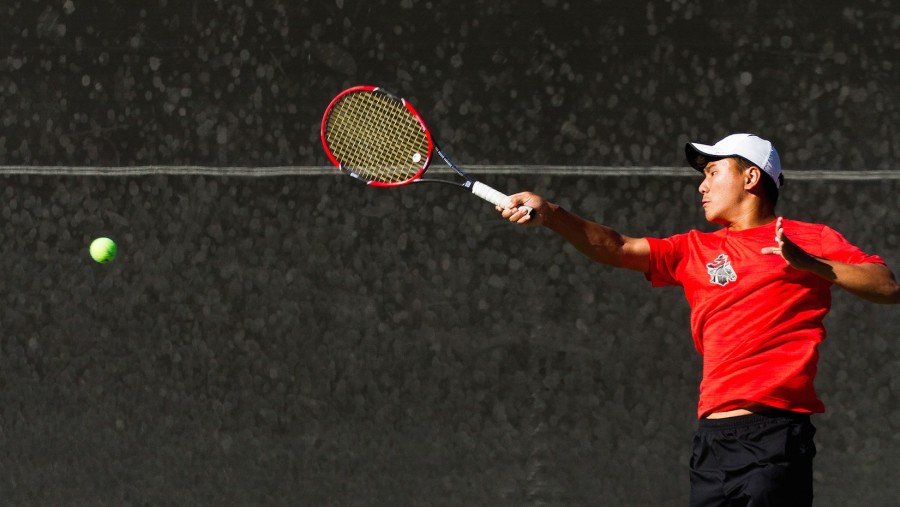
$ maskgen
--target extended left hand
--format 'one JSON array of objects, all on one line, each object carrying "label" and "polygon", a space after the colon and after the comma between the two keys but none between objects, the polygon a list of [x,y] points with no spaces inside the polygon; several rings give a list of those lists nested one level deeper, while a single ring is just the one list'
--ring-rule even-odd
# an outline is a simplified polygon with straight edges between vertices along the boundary
[{"label": "extended left hand", "polygon": [[798,269],[808,269],[815,261],[815,257],[812,256],[789,239],[784,232],[783,221],[783,217],[778,217],[775,226],[776,231],[775,240],[777,246],[771,247],[764,247],[760,252],[764,254],[772,254],[779,255],[791,266]]}]

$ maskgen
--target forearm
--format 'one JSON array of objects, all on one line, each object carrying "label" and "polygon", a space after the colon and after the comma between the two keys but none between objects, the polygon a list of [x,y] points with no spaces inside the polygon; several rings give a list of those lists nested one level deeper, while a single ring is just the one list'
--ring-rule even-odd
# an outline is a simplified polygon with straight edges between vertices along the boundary
[{"label": "forearm", "polygon": [[568,211],[556,204],[548,203],[542,217],[542,225],[560,235],[582,253],[594,261],[616,267],[626,268],[644,272],[648,270],[648,259],[646,249],[642,247],[645,241],[623,235],[611,228],[585,219]]},{"label": "forearm", "polygon": [[849,264],[814,257],[810,257],[809,261],[802,268],[814,273],[828,280],[847,291],[861,298],[872,302],[884,304],[900,304],[900,287],[890,270],[884,265],[875,263]]}]

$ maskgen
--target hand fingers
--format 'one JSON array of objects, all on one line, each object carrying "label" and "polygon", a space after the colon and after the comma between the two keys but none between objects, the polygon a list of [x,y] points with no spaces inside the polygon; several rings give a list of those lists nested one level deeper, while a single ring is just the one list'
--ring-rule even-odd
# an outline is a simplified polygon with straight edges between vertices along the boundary
[{"label": "hand fingers", "polygon": [[511,213],[508,217],[511,222],[523,224],[531,220],[531,215],[528,213],[529,209],[524,207],[520,207],[508,211],[511,211]]},{"label": "hand fingers", "polygon": [[774,240],[777,246],[769,247],[765,247],[761,249],[761,253],[764,254],[783,255],[783,248],[787,239],[784,235],[783,222],[783,217],[778,217],[776,221],[775,230],[775,235]]},{"label": "hand fingers", "polygon": [[508,203],[510,208],[515,208],[523,204],[530,198],[532,194],[528,192],[521,192],[514,194],[510,195]]},{"label": "hand fingers", "polygon": [[508,201],[502,205],[495,206],[495,209],[500,212],[502,217],[507,219],[511,222],[521,224],[531,223],[538,224],[542,223],[536,209],[542,204],[541,198],[530,192],[522,192],[510,195]]}]

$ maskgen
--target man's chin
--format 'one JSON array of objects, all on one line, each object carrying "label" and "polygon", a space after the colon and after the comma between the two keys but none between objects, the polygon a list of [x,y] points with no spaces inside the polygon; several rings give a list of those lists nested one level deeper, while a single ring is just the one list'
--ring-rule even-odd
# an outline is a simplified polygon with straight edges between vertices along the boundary
[{"label": "man's chin", "polygon": [[714,224],[723,225],[727,225],[728,221],[724,219],[720,216],[714,213],[707,211],[705,214],[705,218],[707,222]]}]

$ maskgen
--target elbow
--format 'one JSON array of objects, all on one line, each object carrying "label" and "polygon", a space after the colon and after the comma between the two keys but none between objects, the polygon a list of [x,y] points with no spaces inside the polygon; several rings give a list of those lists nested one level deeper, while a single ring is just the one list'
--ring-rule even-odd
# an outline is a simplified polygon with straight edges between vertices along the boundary
[{"label": "elbow", "polygon": [[879,297],[877,302],[885,304],[900,304],[900,285],[892,272],[886,268],[887,276],[883,277],[881,287],[879,291]]},{"label": "elbow", "polygon": [[886,301],[889,304],[900,304],[900,285],[895,281],[890,289],[887,294]]},{"label": "elbow", "polygon": [[873,303],[886,305],[893,304],[900,304],[900,287],[896,283],[891,286],[885,286],[869,291],[864,291],[848,290],[852,293],[863,299]]},{"label": "elbow", "polygon": [[885,304],[900,304],[900,285],[892,273],[886,283],[882,292],[881,302]]}]

